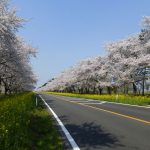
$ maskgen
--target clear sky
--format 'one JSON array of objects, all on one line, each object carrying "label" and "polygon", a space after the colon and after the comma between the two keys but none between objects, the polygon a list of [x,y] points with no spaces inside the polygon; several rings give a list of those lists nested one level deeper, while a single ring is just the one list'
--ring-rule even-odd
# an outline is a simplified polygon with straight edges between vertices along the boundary
[{"label": "clear sky", "polygon": [[39,79],[38,86],[44,83],[49,79],[55,76],[61,72],[65,69],[81,60],[89,57],[93,57],[99,55],[105,55],[105,51],[103,47],[105,43],[123,38],[136,33],[140,31],[141,24],[140,24],[142,17],[146,15],[150,15],[150,0],[12,0],[13,5],[17,6],[18,14],[24,18],[29,20],[25,25],[23,29],[20,30],[19,34],[25,38],[27,42],[31,43],[34,47],[38,48],[38,53],[36,59],[32,60],[33,68]]}]

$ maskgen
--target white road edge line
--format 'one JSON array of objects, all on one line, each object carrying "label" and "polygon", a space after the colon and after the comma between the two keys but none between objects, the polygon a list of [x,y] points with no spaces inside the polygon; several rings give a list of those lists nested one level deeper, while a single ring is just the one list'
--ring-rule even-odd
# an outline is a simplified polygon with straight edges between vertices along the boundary
[{"label": "white road edge line", "polygon": [[134,107],[138,107],[145,108],[149,109],[150,107],[149,105],[145,106],[136,105],[128,104],[121,103],[113,102],[105,102],[107,103],[111,103],[109,104],[113,103],[111,104],[124,105]]},{"label": "white road edge line", "polygon": [[69,132],[65,127],[59,118],[49,105],[48,105],[42,97],[40,94],[39,96],[41,99],[51,112],[57,121],[62,130],[66,136],[71,145],[73,149],[74,150],[80,150],[80,149],[72,137]]},{"label": "white road edge line", "polygon": [[85,104],[97,104],[101,105],[105,103],[97,103],[85,102],[78,102],[76,103]]}]

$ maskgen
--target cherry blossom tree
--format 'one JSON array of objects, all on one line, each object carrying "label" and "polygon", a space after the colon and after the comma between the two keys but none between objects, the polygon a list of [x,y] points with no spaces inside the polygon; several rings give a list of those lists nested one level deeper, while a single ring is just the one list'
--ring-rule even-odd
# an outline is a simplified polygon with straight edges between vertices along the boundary
[{"label": "cherry blossom tree", "polygon": [[128,93],[129,86],[132,84],[133,93],[135,94],[137,93],[138,85],[142,85],[142,94],[144,95],[145,84],[150,75],[150,16],[143,17],[141,32],[127,38],[117,41],[106,44],[105,48],[108,53],[108,55],[104,57],[99,56],[94,58],[83,60],[77,64],[65,71],[59,75],[53,80],[49,82],[38,90],[51,91],[71,92],[82,93],[97,93],[102,94],[103,89],[107,89],[108,93],[111,94],[113,90],[116,94],[118,86],[120,90],[123,86],[124,93]]},{"label": "cherry blossom tree", "polygon": [[37,50],[28,44],[21,38],[17,36],[17,32],[22,25],[22,24],[24,20],[16,15],[16,10],[14,9],[9,8],[9,1],[7,0],[1,0],[0,3],[0,88],[4,90],[5,94],[23,91],[29,90],[33,89],[34,85],[36,82],[35,76],[30,65],[30,60],[31,56],[35,56]]}]

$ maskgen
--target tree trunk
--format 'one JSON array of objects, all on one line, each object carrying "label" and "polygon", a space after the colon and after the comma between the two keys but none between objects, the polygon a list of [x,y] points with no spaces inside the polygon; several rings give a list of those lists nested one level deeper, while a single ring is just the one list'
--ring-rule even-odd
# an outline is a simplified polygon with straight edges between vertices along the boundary
[{"label": "tree trunk", "polygon": [[111,87],[107,87],[108,94],[112,95],[111,94],[112,90],[111,92]]},{"label": "tree trunk", "polygon": [[101,96],[103,89],[102,88],[98,88],[99,89],[99,93]]},{"label": "tree trunk", "polygon": [[142,84],[142,96],[144,96],[144,91],[145,85],[144,81],[145,81],[143,77]]},{"label": "tree trunk", "polygon": [[133,94],[136,95],[137,93],[137,88],[134,82],[133,85]]}]

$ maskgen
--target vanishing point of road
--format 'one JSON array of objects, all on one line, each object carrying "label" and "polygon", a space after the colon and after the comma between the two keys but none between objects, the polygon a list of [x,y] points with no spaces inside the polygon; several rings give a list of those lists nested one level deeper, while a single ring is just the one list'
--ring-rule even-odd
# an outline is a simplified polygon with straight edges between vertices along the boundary
[{"label": "vanishing point of road", "polygon": [[109,103],[101,101],[83,99],[75,98],[45,94],[41,94],[43,98],[46,102],[53,110],[57,115],[71,135],[81,150],[150,150],[150,108],[138,107]]}]

